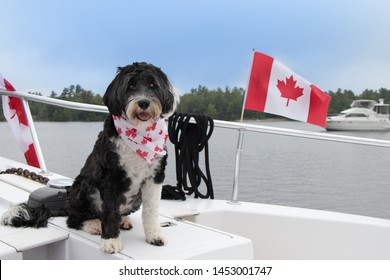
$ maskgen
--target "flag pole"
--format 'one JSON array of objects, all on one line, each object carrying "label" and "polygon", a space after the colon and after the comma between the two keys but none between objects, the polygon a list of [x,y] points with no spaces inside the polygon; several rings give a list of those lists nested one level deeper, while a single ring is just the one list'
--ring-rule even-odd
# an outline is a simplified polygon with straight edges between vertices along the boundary
[{"label": "flag pole", "polygon": [[33,145],[35,150],[41,172],[46,175],[49,174],[47,169],[42,151],[38,138],[33,120],[31,113],[31,111],[27,100],[23,99],[21,99],[24,111],[25,111],[27,121],[31,136],[33,141]]},{"label": "flag pole", "polygon": [[243,121],[244,113],[245,109],[245,105],[247,94],[247,90],[249,86],[249,83],[252,69],[253,65],[254,57],[255,53],[255,49],[253,47],[252,52],[252,59],[251,66],[250,68],[247,82],[247,86],[245,90],[243,102],[242,107],[240,119],[240,123],[244,122]]},{"label": "flag pole", "polygon": [[[236,156],[234,173],[233,184],[232,198],[228,202],[232,204],[240,204],[238,197],[239,179],[240,167],[241,155],[243,143],[243,139],[245,132],[245,128],[240,128],[239,131],[238,139],[237,143]],[[248,81],[246,91],[245,89],[244,99],[242,107],[240,122],[241,124],[243,121],[243,117],[245,108],[245,104],[247,92],[247,88],[248,88],[253,64],[254,55],[255,53],[255,49],[252,49],[253,53],[253,56],[251,65],[249,73]]]}]

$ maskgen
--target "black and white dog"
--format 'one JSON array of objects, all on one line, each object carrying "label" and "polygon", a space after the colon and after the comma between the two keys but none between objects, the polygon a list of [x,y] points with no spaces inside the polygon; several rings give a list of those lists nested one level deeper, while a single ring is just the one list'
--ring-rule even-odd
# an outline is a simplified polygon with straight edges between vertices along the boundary
[{"label": "black and white dog", "polygon": [[[139,209],[142,203],[142,219],[146,242],[154,245],[161,246],[166,242],[160,231],[160,225],[158,221],[158,211],[167,160],[165,144],[168,137],[164,118],[169,117],[174,111],[178,102],[178,97],[174,92],[168,78],[159,68],[147,63],[134,63],[125,67],[118,68],[118,73],[107,89],[103,97],[103,102],[109,108],[109,113],[92,151],[70,189],[67,224],[70,228],[81,229],[91,234],[101,235],[101,250],[108,253],[115,253],[120,251],[123,247],[120,237],[120,229],[128,230],[133,227],[128,215]],[[11,220],[9,216],[7,220],[10,225]]]},{"label": "black and white dog", "polygon": [[132,229],[128,215],[139,209],[142,201],[142,218],[146,242],[159,246],[164,245],[165,241],[160,232],[160,226],[158,220],[158,210],[167,157],[164,147],[167,136],[164,118],[170,116],[175,110],[178,100],[166,75],[158,68],[150,64],[142,63],[135,63],[119,69],[117,75],[108,87],[102,100],[109,110],[109,114],[104,124],[104,129],[99,135],[92,152],[75,180],[70,192],[70,208],[67,224],[71,228],[82,229],[92,234],[101,234],[102,239],[101,248],[104,252],[113,253],[122,250],[122,243],[120,239],[120,229]]}]

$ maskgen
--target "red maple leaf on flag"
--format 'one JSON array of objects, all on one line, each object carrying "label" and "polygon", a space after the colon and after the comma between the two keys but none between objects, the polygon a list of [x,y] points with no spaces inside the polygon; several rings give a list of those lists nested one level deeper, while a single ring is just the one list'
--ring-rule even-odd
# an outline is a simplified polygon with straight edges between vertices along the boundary
[{"label": "red maple leaf on flag", "polygon": [[287,101],[286,106],[290,105],[289,104],[289,100],[292,99],[296,101],[298,100],[296,99],[303,95],[303,88],[296,86],[296,79],[295,81],[292,74],[289,78],[286,78],[286,82],[282,81],[283,80],[278,80],[277,87],[281,93],[281,97],[286,98],[287,98]]}]

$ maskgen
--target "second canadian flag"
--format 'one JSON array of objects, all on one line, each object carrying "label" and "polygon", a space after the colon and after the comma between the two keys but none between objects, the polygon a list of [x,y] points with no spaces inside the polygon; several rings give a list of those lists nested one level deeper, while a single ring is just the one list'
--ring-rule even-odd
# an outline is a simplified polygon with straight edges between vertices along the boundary
[{"label": "second canadian flag", "polygon": [[245,109],[269,113],[279,115],[320,126],[325,128],[326,122],[326,118],[330,101],[330,97],[318,88],[290,70],[285,66],[271,57],[261,53],[255,52],[248,86],[244,103]]}]

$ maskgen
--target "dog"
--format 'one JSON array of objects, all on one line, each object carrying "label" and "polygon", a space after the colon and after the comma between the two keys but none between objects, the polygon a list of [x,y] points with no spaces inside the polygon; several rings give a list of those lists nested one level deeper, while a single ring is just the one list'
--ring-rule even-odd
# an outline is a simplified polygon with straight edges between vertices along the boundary
[{"label": "dog", "polygon": [[[164,119],[172,115],[176,108],[178,99],[165,73],[155,66],[145,63],[134,63],[122,68],[118,68],[118,73],[107,89],[102,100],[109,110],[109,114],[105,121],[103,130],[99,135],[92,152],[71,187],[69,201],[69,215],[67,221],[68,228],[82,229],[92,234],[100,234],[102,239],[101,244],[101,250],[108,253],[116,253],[122,249],[122,243],[120,237],[120,229],[130,230],[132,226],[128,215],[138,210],[142,202],[142,219],[146,242],[158,246],[163,246],[166,242],[160,231],[160,226],[158,220],[158,211],[167,160],[165,145],[167,138],[166,128]],[[126,143],[126,137],[130,140],[137,138],[135,134],[138,130],[148,133],[154,129],[156,136],[149,134],[140,137],[140,146],[144,144],[151,144],[155,138],[162,137],[162,146],[144,152],[140,147],[131,148]],[[153,154],[153,158],[145,158],[146,153]],[[128,131],[120,127],[120,120]],[[162,127],[156,129],[157,124]]]},{"label": "dog", "polygon": [[[109,253],[116,253],[122,250],[123,246],[120,236],[120,229],[130,230],[132,226],[129,214],[139,210],[142,202],[142,220],[146,242],[158,246],[162,246],[167,242],[161,233],[158,218],[158,211],[167,160],[167,155],[165,143],[168,137],[166,125],[164,119],[173,114],[179,101],[179,97],[175,92],[165,73],[154,65],[143,62],[137,62],[123,67],[119,67],[115,77],[108,87],[103,97],[103,103],[108,107],[109,113],[104,122],[103,129],[99,134],[92,151],[68,192],[69,200],[67,227],[82,230],[94,235],[101,235],[100,250]],[[8,217],[2,219],[4,224],[12,224],[12,219]]]}]

